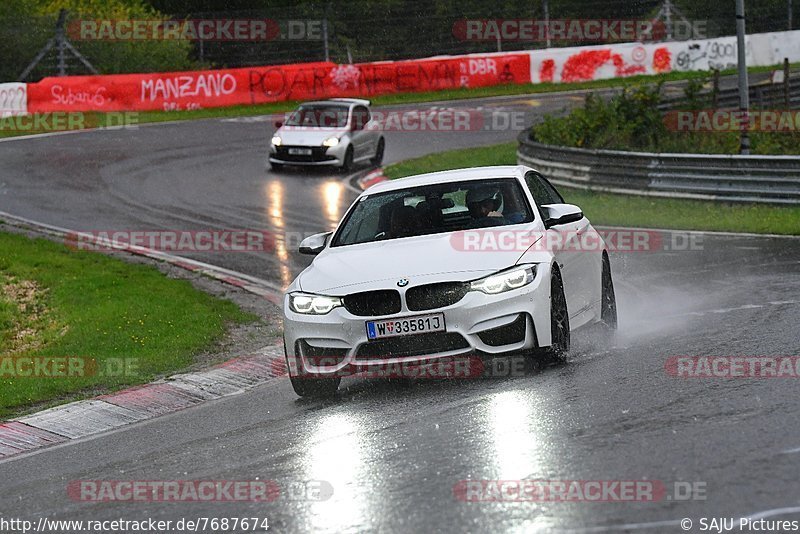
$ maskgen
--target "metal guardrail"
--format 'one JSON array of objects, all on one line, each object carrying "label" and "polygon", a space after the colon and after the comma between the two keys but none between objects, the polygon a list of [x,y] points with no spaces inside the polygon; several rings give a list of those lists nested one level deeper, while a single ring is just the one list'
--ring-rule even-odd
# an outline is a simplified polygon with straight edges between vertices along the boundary
[{"label": "metal guardrail", "polygon": [[[751,106],[762,109],[800,109],[800,78],[795,71],[789,78],[789,89],[788,96],[789,104],[787,108],[785,87],[783,83],[774,84],[767,81],[751,85],[749,89]],[[721,109],[739,109],[739,98],[738,87],[733,86],[719,89],[716,96],[716,108]],[[658,107],[662,112],[678,108],[686,104],[686,98],[682,96],[663,99]],[[713,90],[707,89],[698,94],[699,99],[707,101],[711,107],[713,99]]]},{"label": "metal guardrail", "polygon": [[519,163],[538,169],[555,184],[600,191],[654,196],[784,204],[800,204],[800,156],[751,156],[648,153],[582,149],[541,144],[530,140],[527,130],[520,134],[517,156]]}]

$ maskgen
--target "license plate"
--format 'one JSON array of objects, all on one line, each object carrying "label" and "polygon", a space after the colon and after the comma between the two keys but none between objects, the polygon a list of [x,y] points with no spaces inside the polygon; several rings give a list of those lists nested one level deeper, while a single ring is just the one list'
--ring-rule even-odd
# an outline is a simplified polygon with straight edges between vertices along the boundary
[{"label": "license plate", "polygon": [[312,153],[312,149],[308,148],[289,148],[287,152],[291,155],[311,155]]},{"label": "license plate", "polygon": [[367,335],[370,340],[413,334],[445,331],[445,327],[444,314],[440,313],[410,317],[366,322]]}]

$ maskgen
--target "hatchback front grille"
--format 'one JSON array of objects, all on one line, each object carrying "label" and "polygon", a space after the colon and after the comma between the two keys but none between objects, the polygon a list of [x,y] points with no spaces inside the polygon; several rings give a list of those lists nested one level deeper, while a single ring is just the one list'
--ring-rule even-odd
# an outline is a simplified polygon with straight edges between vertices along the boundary
[{"label": "hatchback front grille", "polygon": [[470,287],[470,283],[460,282],[446,282],[413,287],[406,292],[406,302],[409,310],[414,311],[420,311],[441,308],[453,305],[460,301],[467,293]]},{"label": "hatchback front grille", "polygon": [[[288,162],[318,162],[334,160],[335,158],[327,154],[328,147],[320,147],[290,146],[283,145],[276,148],[276,159]],[[290,149],[311,150],[310,154],[290,154]]]},{"label": "hatchback front grille", "polygon": [[395,290],[376,290],[348,295],[343,298],[344,307],[349,312],[357,316],[381,316],[395,314],[401,312],[401,303],[400,294]]}]

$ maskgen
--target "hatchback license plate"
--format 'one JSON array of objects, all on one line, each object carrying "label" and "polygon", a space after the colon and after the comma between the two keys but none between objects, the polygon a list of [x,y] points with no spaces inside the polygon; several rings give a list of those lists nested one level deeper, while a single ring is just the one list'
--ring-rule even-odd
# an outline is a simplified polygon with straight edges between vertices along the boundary
[{"label": "hatchback license plate", "polygon": [[291,155],[311,155],[312,153],[312,149],[308,148],[289,148],[287,152]]},{"label": "hatchback license plate", "polygon": [[427,333],[445,331],[445,327],[444,314],[440,313],[402,318],[377,321],[370,321],[366,322],[366,327],[369,340],[412,334]]}]

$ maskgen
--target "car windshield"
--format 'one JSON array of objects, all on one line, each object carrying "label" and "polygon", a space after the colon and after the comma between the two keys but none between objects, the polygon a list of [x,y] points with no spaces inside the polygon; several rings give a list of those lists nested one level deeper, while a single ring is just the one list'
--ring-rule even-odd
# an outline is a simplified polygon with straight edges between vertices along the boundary
[{"label": "car windshield", "polygon": [[332,246],[341,246],[472,229],[502,226],[531,222],[533,214],[518,181],[512,177],[485,180],[454,182],[422,186],[365,196],[356,205],[346,218],[334,237]]},{"label": "car windshield", "polygon": [[347,125],[349,112],[348,106],[320,104],[302,105],[289,116],[286,122],[286,126],[315,128],[343,128]]}]

